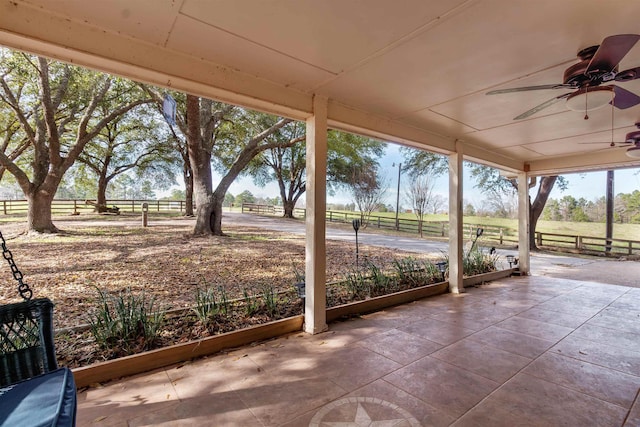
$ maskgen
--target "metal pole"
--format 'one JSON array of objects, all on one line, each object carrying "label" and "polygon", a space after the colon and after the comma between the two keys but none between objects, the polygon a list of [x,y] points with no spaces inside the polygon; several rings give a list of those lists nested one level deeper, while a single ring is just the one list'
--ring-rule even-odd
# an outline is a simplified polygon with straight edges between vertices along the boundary
[{"label": "metal pole", "polygon": [[399,231],[399,205],[400,185],[401,172],[402,164],[400,163],[399,162],[398,169],[397,191],[396,210],[396,215],[395,219],[396,223],[396,230]]},{"label": "metal pole", "polygon": [[614,170],[608,170],[607,173],[606,198],[606,237],[605,252],[610,254],[612,245],[613,224],[614,218]]}]

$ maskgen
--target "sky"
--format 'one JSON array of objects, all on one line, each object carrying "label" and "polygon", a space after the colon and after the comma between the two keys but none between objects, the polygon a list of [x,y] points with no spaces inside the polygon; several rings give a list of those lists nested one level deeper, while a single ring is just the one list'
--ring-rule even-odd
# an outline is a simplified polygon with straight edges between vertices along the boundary
[{"label": "sky", "polygon": [[[550,198],[560,199],[566,195],[570,195],[577,199],[582,198],[592,201],[605,195],[606,179],[606,171],[577,174],[570,174],[564,175],[568,182],[568,188],[563,193],[556,185],[552,191]],[[397,191],[398,164],[403,162],[403,157],[399,150],[400,146],[395,144],[387,144],[386,152],[381,161],[381,170],[388,171],[386,177],[387,187],[385,203],[395,207]],[[250,177],[242,177],[232,184],[229,191],[235,196],[245,190],[249,190],[255,197],[274,197],[279,196],[278,185],[274,182],[264,187],[256,186]],[[630,193],[636,190],[640,190],[640,168],[615,170],[614,179],[614,193]],[[476,206],[480,205],[484,197],[480,191],[474,188],[472,179],[467,170],[465,170],[464,178],[464,200]],[[435,192],[448,199],[448,176],[445,174],[437,179],[434,188]],[[331,196],[327,195],[327,203],[348,203],[352,201],[350,195],[343,191]],[[407,175],[401,174],[400,206],[409,207],[409,202],[405,199]],[[219,181],[220,177],[214,175],[214,183]],[[535,196],[535,187],[531,194]]]}]

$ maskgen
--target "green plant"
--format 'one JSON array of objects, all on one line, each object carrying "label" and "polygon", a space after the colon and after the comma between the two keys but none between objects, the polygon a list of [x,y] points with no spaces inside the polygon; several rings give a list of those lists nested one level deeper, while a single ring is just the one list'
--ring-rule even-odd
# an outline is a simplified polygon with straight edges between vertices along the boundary
[{"label": "green plant", "polygon": [[199,320],[206,323],[212,318],[220,312],[220,306],[216,300],[216,293],[214,289],[210,287],[208,287],[203,290],[199,287],[196,289],[195,306],[193,310]]},{"label": "green plant", "polygon": [[132,294],[130,287],[114,296],[97,288],[98,294],[98,308],[89,314],[88,320],[91,332],[98,345],[103,348],[120,349],[127,354],[139,349],[146,350],[150,349],[158,338],[160,330],[164,322],[164,311],[154,309],[155,298],[147,299],[144,293],[140,295]]},{"label": "green plant", "polygon": [[397,284],[391,277],[386,276],[382,270],[367,258],[365,266],[369,269],[370,293],[372,296],[376,296],[383,295],[387,293],[393,292]]},{"label": "green plant", "polygon": [[226,288],[223,286],[218,286],[218,291],[220,294],[220,311],[225,315],[227,315],[229,311],[230,304],[227,293]]},{"label": "green plant", "polygon": [[432,262],[416,260],[413,256],[400,259],[393,259],[393,265],[395,270],[400,284],[410,287],[415,287],[424,286],[440,280],[440,274],[438,268]]},{"label": "green plant", "polygon": [[359,271],[355,270],[346,274],[344,279],[344,283],[352,298],[357,299],[363,299],[369,295],[369,285],[367,282],[365,277]]},{"label": "green plant", "polygon": [[250,293],[247,288],[243,288],[244,304],[245,312],[248,317],[252,316],[259,310],[260,306],[257,296],[253,293]]},{"label": "green plant", "polygon": [[488,254],[479,249],[473,249],[463,254],[463,271],[465,275],[470,276],[490,272],[496,270],[496,264],[499,258],[497,254]]},{"label": "green plant", "polygon": [[300,271],[296,266],[296,265],[292,263],[292,267],[294,272],[296,283],[301,283],[305,282],[305,277],[304,270]]},{"label": "green plant", "polygon": [[262,297],[265,308],[268,314],[272,317],[276,315],[278,311],[278,298],[277,293],[274,288],[273,285],[263,284],[261,288],[262,293]]}]

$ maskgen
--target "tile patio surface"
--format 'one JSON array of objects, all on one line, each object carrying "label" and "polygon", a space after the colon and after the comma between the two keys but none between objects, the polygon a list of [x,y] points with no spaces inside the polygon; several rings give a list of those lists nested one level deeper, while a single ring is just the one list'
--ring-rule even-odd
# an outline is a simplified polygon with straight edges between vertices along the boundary
[{"label": "tile patio surface", "polygon": [[640,289],[604,284],[532,276],[508,278],[473,289],[462,295],[448,294],[411,303],[355,319],[331,324],[329,332],[313,336],[299,333],[170,368],[136,376],[85,391],[79,395],[78,425],[181,426],[487,426],[640,426],[640,403],[637,398],[640,387]]}]

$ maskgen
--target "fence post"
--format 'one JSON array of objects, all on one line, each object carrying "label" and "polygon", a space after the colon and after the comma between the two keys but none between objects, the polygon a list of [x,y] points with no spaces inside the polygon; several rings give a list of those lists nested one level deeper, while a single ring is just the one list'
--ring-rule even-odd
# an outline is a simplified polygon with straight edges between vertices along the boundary
[{"label": "fence post", "polygon": [[444,221],[441,225],[442,228],[441,233],[441,237],[445,237],[445,224]]},{"label": "fence post", "polygon": [[377,220],[377,228],[380,228],[380,217],[378,217]]},{"label": "fence post", "polygon": [[632,243],[634,242],[629,241],[628,244],[628,255],[632,255],[633,251]]},{"label": "fence post", "polygon": [[160,212],[160,200],[157,200],[157,211]]},{"label": "fence post", "polygon": [[536,242],[537,246],[542,246],[542,233],[540,232],[536,232]]},{"label": "fence post", "polygon": [[131,212],[134,213],[135,211],[135,200],[132,199],[131,204]]},{"label": "fence post", "polygon": [[499,231],[499,242],[501,246],[503,243],[503,228],[500,228]]},{"label": "fence post", "polygon": [[7,215],[7,204],[6,200],[4,201],[3,202],[3,206],[4,214]]},{"label": "fence post", "polygon": [[582,250],[583,247],[582,236],[576,236],[576,249],[581,250]]}]

